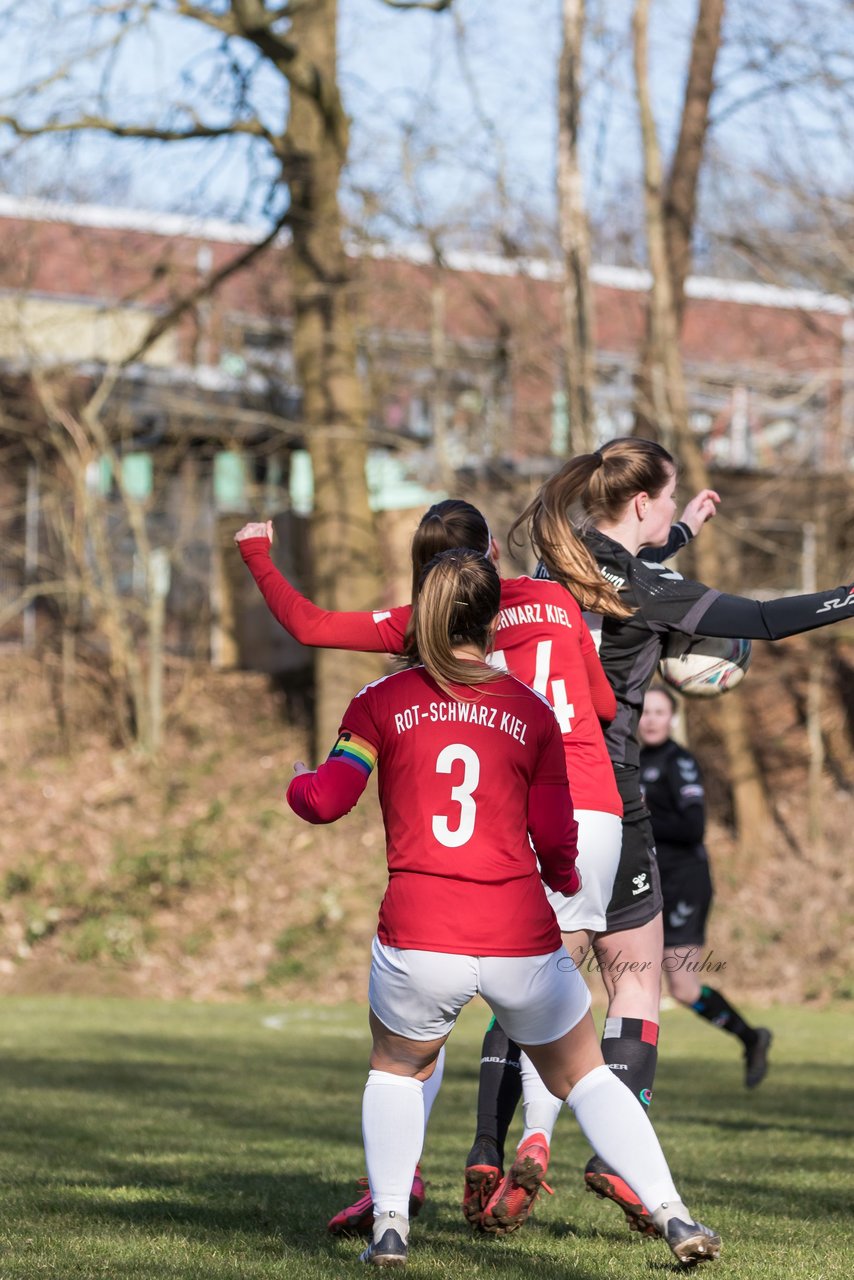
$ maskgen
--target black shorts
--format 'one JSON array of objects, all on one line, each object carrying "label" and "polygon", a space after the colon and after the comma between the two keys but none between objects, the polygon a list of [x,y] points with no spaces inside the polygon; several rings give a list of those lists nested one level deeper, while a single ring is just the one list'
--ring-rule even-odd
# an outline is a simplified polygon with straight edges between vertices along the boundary
[{"label": "black shorts", "polygon": [[664,946],[704,946],[706,925],[713,897],[713,889],[708,861],[691,856],[671,865],[666,865],[661,872],[661,882],[663,901]]},{"label": "black shorts", "polygon": [[620,861],[606,918],[606,932],[616,932],[637,927],[655,918],[662,910],[662,898],[653,832],[649,816],[640,794],[639,769],[632,767],[617,767],[615,772],[624,807],[622,847]]}]

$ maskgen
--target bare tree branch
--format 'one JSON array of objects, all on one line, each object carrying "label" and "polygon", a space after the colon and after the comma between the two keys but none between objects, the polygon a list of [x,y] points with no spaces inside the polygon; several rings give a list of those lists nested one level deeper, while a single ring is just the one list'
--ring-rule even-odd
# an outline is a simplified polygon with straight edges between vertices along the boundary
[{"label": "bare tree branch", "polygon": [[49,134],[72,133],[87,131],[103,132],[118,138],[145,139],[164,142],[177,142],[203,138],[212,139],[242,134],[264,138],[274,146],[278,146],[278,139],[257,120],[233,121],[223,126],[207,126],[200,123],[183,130],[174,130],[142,125],[138,126],[124,125],[112,120],[97,116],[82,116],[75,120],[59,121],[50,121],[37,125],[24,125],[14,116],[0,114],[0,126],[7,126],[20,138],[35,138]]},{"label": "bare tree branch", "polygon": [[381,0],[386,6],[400,10],[411,10],[418,9],[441,12],[452,8],[453,0]]},{"label": "bare tree branch", "polygon": [[124,368],[140,359],[161,336],[168,331],[186,314],[207,297],[216,291],[228,278],[241,271],[270,246],[288,222],[289,213],[285,211],[263,239],[250,247],[202,281],[196,289],[179,300],[153,322],[145,336],[129,354],[121,361],[120,368]]}]

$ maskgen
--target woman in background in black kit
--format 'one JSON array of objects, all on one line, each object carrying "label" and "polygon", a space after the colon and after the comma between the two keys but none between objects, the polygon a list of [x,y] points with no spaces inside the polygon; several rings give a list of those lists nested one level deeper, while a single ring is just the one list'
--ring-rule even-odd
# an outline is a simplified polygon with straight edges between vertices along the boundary
[{"label": "woman in background in black kit", "polygon": [[773,1036],[767,1028],[750,1026],[719,990],[701,983],[694,965],[705,942],[705,928],[714,893],[704,841],[705,799],[702,777],[696,757],[670,737],[677,705],[675,695],[659,685],[647,691],[639,724],[641,785],[654,832],[663,903],[664,955],[662,967],[670,995],[714,1025],[737,1037],[744,1047],[745,1085],[752,1089],[764,1079],[768,1068],[768,1051]]}]

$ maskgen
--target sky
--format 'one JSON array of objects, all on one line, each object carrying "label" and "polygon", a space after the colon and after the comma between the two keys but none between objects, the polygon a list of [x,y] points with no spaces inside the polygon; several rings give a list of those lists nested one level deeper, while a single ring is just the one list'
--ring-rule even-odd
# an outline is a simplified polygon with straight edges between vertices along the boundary
[{"label": "sky", "polygon": [[[507,239],[547,238],[553,231],[560,0],[457,0],[451,13],[399,12],[376,0],[340,0],[339,81],[353,125],[345,200],[351,219],[388,238],[409,239],[428,227],[457,242],[494,241],[496,224]],[[208,123],[223,123],[231,112],[234,80],[217,37],[169,14],[118,27],[113,16],[97,22],[93,0],[30,0],[26,7],[0,0],[0,112],[7,111],[22,89],[51,77],[50,84],[26,95],[20,114],[32,121],[103,108],[121,119],[181,123],[173,105],[188,101]],[[821,53],[843,80],[853,69],[844,53],[833,63],[829,47],[846,49],[846,31],[833,19],[852,7],[843,0],[812,0],[807,11],[790,0],[730,0],[715,112],[722,119],[711,143],[718,164],[705,201],[721,207],[747,197],[752,170],[771,164],[816,172],[815,181],[852,187],[852,162],[842,95],[797,85]],[[1,173],[15,192],[183,211],[261,224],[275,212],[281,191],[268,200],[274,169],[264,149],[244,140],[162,147],[80,134],[71,144],[52,138],[22,145],[0,130]],[[632,218],[640,205],[638,128],[634,106],[630,45],[631,0],[588,0],[582,151],[586,195],[593,219]],[[650,79],[664,150],[673,145],[697,0],[653,0]],[[262,118],[279,128],[288,104],[278,77],[263,68],[252,79],[250,99]],[[756,62],[770,48],[775,74],[793,85],[785,99],[764,97]],[[237,51],[237,65],[248,71],[252,61],[245,49]],[[93,59],[81,55],[95,41],[101,52]]]}]

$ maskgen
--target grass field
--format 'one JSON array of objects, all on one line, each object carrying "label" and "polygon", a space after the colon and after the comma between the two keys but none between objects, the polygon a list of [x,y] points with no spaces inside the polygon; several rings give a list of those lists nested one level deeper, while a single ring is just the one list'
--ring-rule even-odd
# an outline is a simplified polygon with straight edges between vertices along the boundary
[{"label": "grass field", "polygon": [[[358,1111],[366,1057],[365,1011],[355,1007],[172,1004],[43,998],[4,1000],[0,1038],[3,1194],[0,1215],[0,1280],[90,1280],[288,1277],[322,1280],[357,1274],[358,1245],[326,1237],[325,1220],[349,1199],[362,1166]],[[653,1116],[685,1199],[724,1236],[724,1259],[708,1272],[751,1280],[765,1277],[847,1278],[854,1269],[852,1198],[850,1035],[847,1009],[776,1009],[765,1016],[776,1035],[773,1071],[758,1092],[744,1092],[735,1043],[678,1009],[663,1014],[663,1051]],[[504,1241],[471,1239],[458,1210],[461,1165],[470,1142],[483,1008],[468,1009],[449,1046],[445,1084],[436,1105],[424,1163],[430,1198],[413,1232],[412,1277],[494,1277],[498,1280],[659,1277],[677,1271],[663,1245],[629,1237],[618,1211],[581,1191],[578,1174],[587,1152],[570,1115],[560,1122],[549,1180],[556,1189],[524,1231]]]}]

